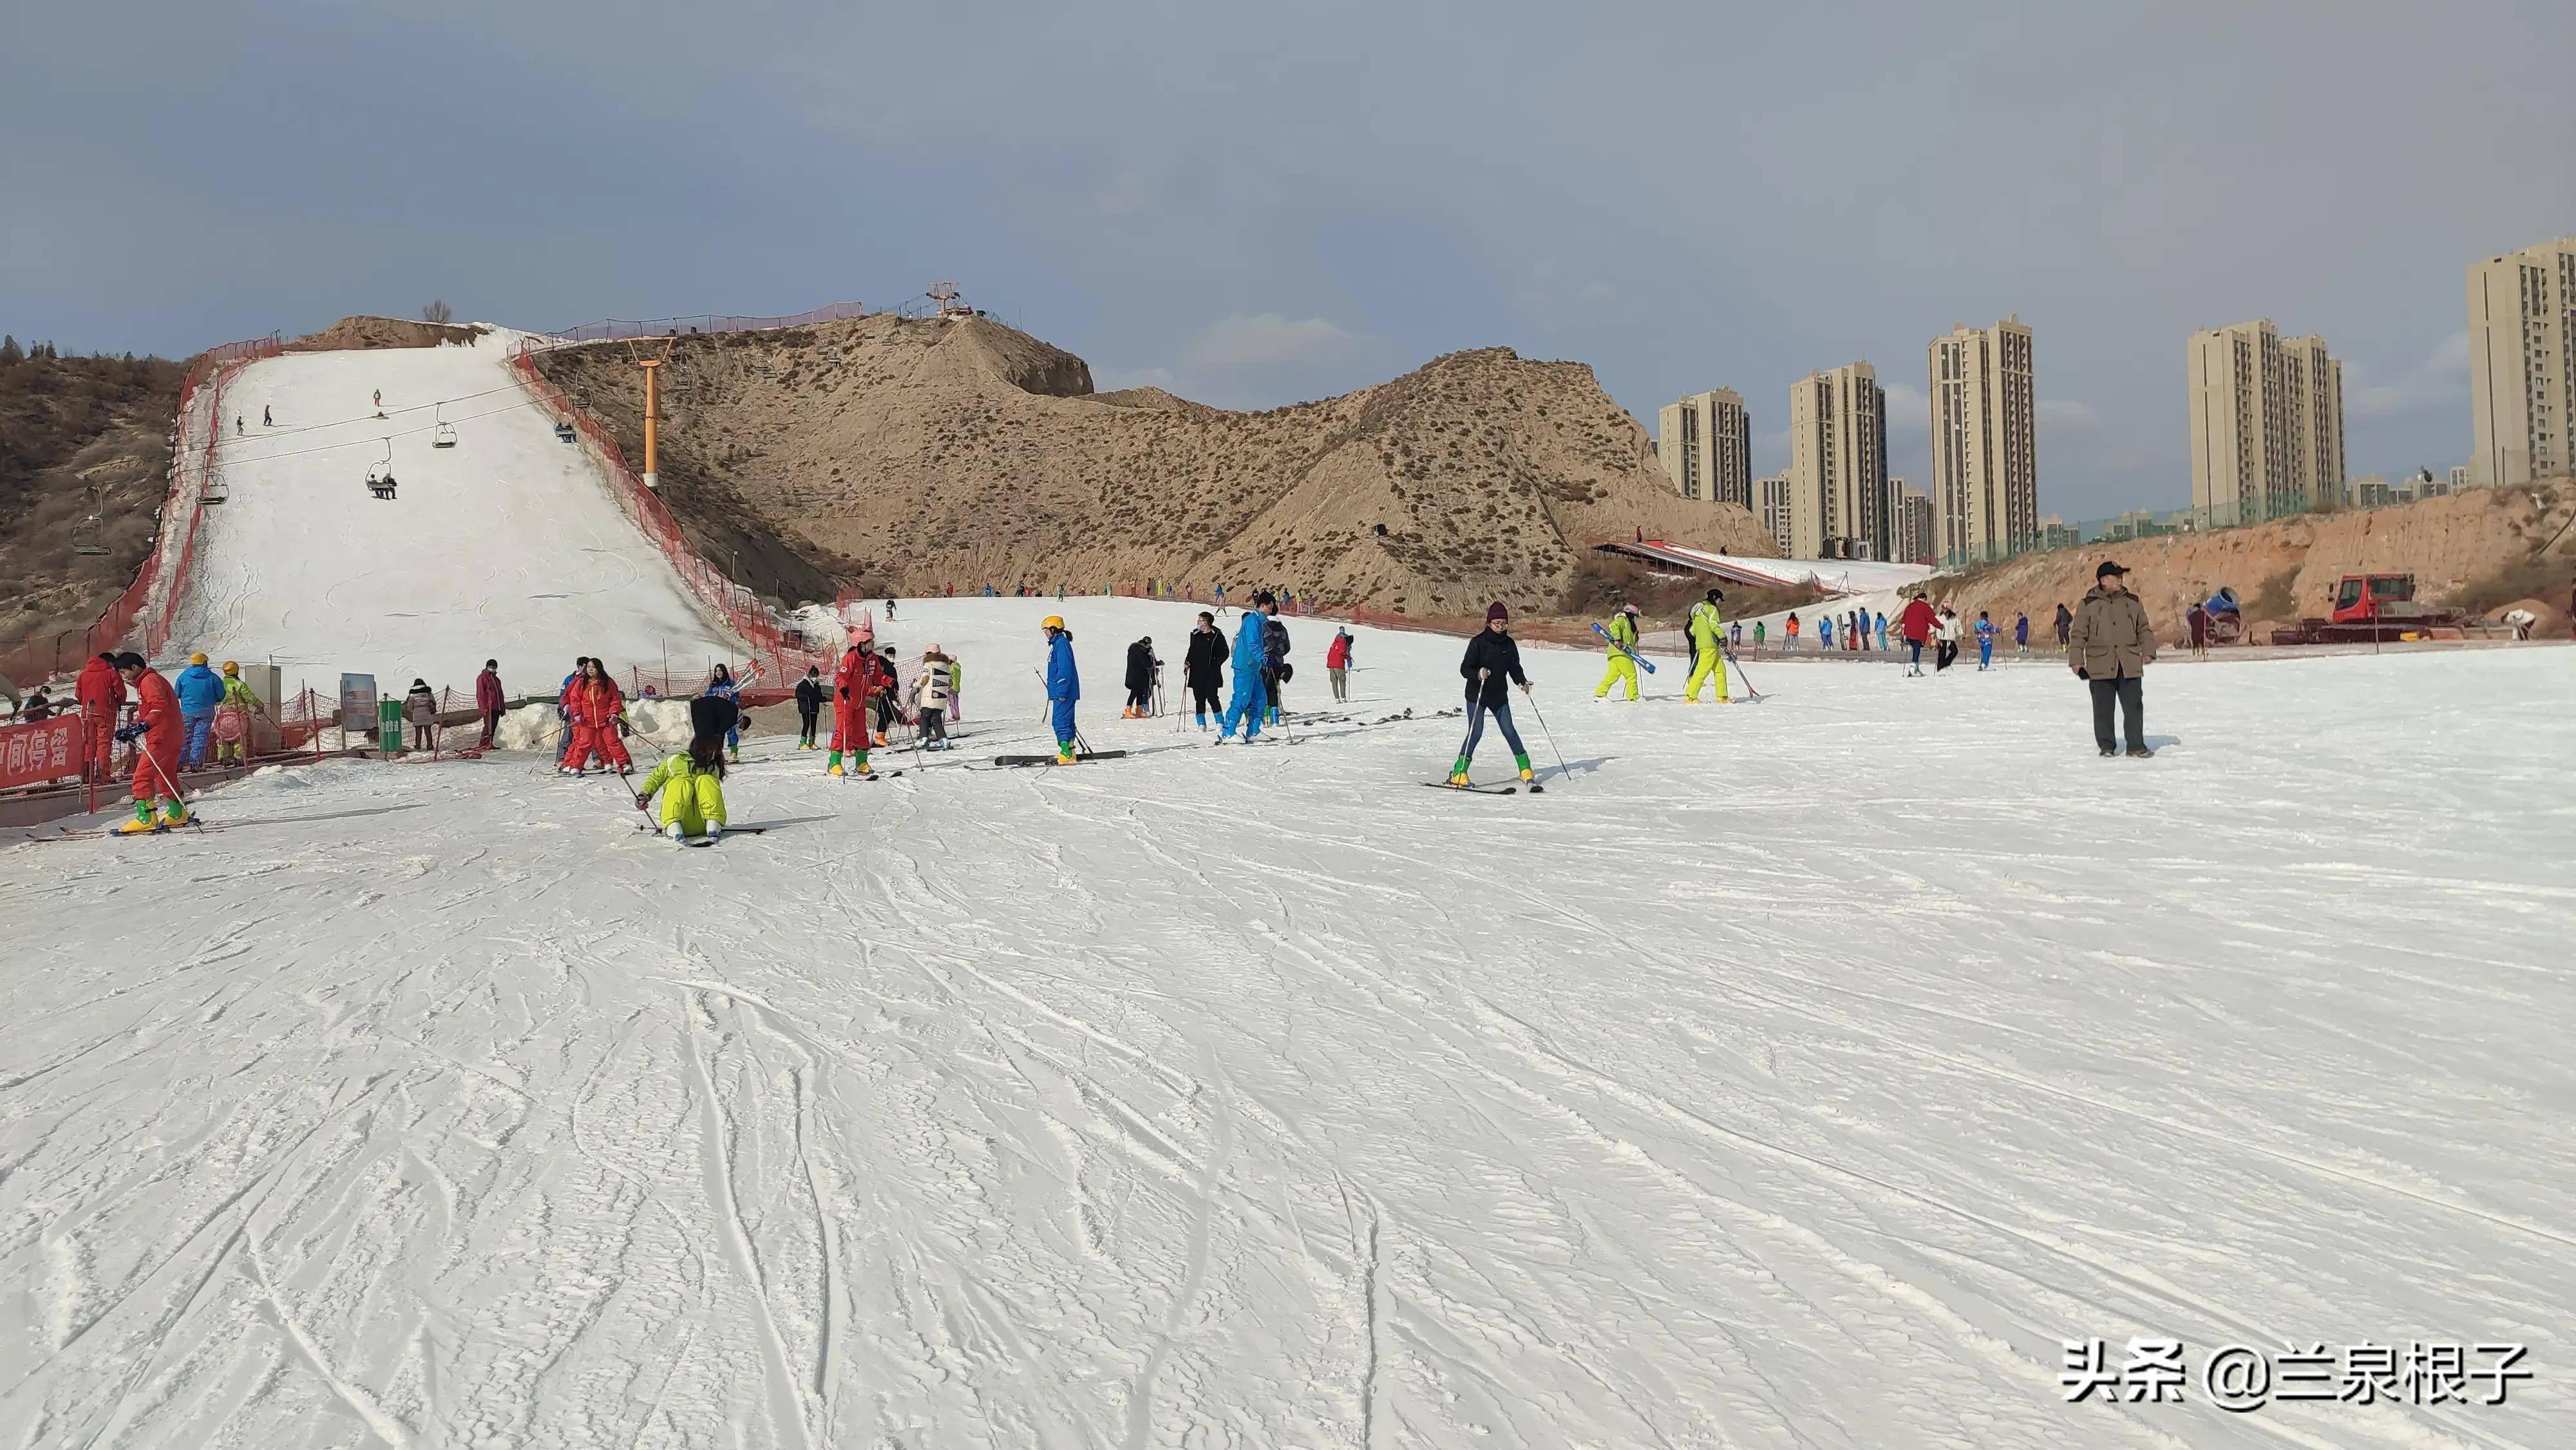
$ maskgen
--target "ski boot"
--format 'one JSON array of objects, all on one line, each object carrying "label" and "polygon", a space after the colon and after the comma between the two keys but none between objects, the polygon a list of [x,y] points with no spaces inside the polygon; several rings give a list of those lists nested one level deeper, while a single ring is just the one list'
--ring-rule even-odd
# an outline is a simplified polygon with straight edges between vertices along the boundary
[{"label": "ski boot", "polygon": [[138,800],[134,804],[134,818],[115,827],[115,833],[127,835],[149,833],[164,829],[155,815],[150,802]]},{"label": "ski boot", "polygon": [[1515,756],[1519,780],[1526,784],[1534,781],[1534,772],[1529,759],[1526,755]]},{"label": "ski boot", "polygon": [[164,803],[162,822],[164,827],[175,827],[188,823],[191,818],[184,801],[175,800]]},{"label": "ski boot", "polygon": [[685,829],[681,822],[675,820],[667,824],[664,831],[665,836],[674,843],[685,842]]},{"label": "ski boot", "polygon": [[845,775],[842,751],[834,750],[829,757],[827,774],[834,777],[840,777]]}]

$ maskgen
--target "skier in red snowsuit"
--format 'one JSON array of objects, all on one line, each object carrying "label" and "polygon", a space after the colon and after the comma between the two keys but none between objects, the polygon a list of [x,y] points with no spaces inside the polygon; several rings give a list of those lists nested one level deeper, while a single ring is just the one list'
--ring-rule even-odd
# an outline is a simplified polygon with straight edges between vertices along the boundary
[{"label": "skier in red snowsuit", "polygon": [[570,737],[558,769],[568,773],[579,773],[594,755],[622,776],[631,770],[631,760],[620,738],[620,722],[624,706],[623,694],[595,659],[586,663],[564,698]]},{"label": "skier in red snowsuit", "polygon": [[837,667],[834,679],[835,722],[827,773],[833,776],[868,773],[868,754],[872,741],[870,720],[872,703],[877,693],[892,686],[892,677],[873,649],[872,629],[863,626],[852,631],[850,644]]},{"label": "skier in red snowsuit", "polygon": [[103,652],[85,665],[77,677],[75,692],[83,714],[83,727],[86,745],[86,773],[90,779],[106,779],[111,766],[113,735],[127,694],[113,654]]},{"label": "skier in red snowsuit", "polygon": [[[176,783],[183,732],[181,709],[171,684],[135,653],[128,652],[116,657],[121,676],[136,689],[137,721],[119,733],[140,736],[132,782],[135,820],[117,828],[124,833],[140,833],[186,822],[187,812]],[[163,813],[157,822],[153,816],[156,803]]]}]

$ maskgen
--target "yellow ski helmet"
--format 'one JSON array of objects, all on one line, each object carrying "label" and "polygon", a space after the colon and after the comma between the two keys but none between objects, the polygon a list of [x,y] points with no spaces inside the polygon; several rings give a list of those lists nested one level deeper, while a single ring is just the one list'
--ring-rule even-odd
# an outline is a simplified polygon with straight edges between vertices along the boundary
[{"label": "yellow ski helmet", "polygon": [[239,668],[237,662],[227,660],[222,667],[222,674],[228,677],[238,676]]},{"label": "yellow ski helmet", "polygon": [[209,663],[209,657],[203,651],[191,653],[190,664],[196,666],[203,666]]},{"label": "yellow ski helmet", "polygon": [[1061,630],[1065,628],[1064,620],[1059,615],[1049,615],[1042,622],[1042,628],[1056,630]]}]

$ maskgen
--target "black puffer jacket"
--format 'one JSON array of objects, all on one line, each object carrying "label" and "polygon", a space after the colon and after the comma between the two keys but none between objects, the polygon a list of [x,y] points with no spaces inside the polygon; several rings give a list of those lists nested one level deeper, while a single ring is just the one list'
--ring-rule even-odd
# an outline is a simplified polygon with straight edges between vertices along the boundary
[{"label": "black puffer jacket", "polygon": [[1222,670],[1228,656],[1228,644],[1222,632],[1211,628],[1193,630],[1189,637],[1187,654],[1185,658],[1186,678],[1191,687],[1214,692],[1222,686]]},{"label": "black puffer jacket", "polygon": [[[1460,669],[1469,702],[1490,707],[1506,702],[1508,683],[1528,684],[1521,665],[1516,641],[1507,633],[1488,628],[1477,633],[1468,644]],[[1481,695],[1477,684],[1482,675]]]}]

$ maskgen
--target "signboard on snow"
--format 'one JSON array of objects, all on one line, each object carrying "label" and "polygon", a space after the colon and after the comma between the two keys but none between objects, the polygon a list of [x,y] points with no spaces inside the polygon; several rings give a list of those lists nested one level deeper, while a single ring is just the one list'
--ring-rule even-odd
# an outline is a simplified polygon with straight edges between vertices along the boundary
[{"label": "signboard on snow", "polygon": [[341,727],[345,736],[362,735],[376,726],[378,713],[377,689],[373,675],[343,673],[340,687],[341,709]]},{"label": "signboard on snow", "polygon": [[0,729],[0,788],[36,784],[67,776],[78,775],[82,769],[81,716],[72,713],[42,721],[13,724]]}]

